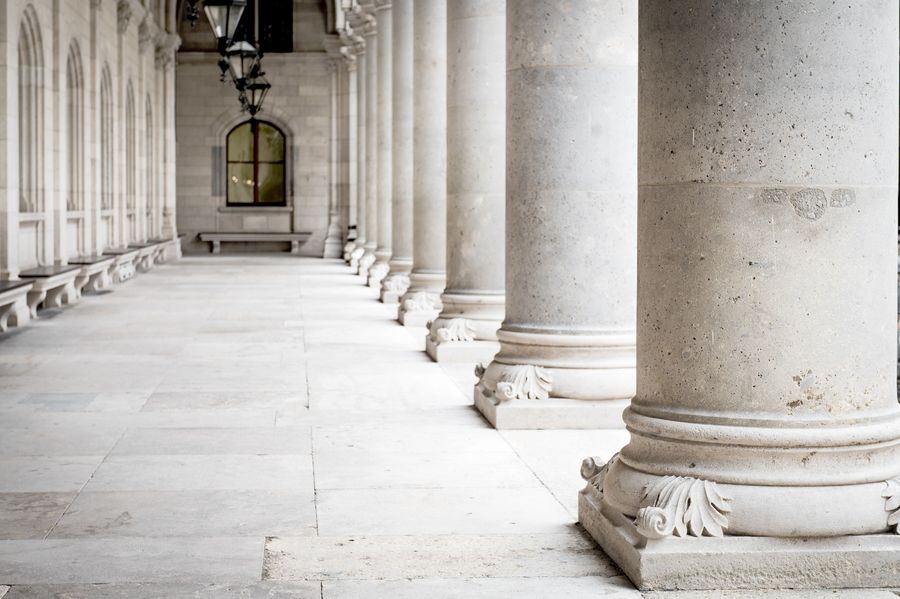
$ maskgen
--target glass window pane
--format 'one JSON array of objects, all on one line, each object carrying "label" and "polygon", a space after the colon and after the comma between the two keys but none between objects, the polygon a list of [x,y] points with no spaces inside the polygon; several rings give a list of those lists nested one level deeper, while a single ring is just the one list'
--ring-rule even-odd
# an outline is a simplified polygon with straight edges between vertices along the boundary
[{"label": "glass window pane", "polygon": [[258,170],[260,182],[259,189],[259,202],[282,202],[285,200],[284,195],[284,168],[282,164],[271,164],[261,163]]},{"label": "glass window pane", "polygon": [[280,162],[284,160],[284,138],[278,130],[271,126],[264,123],[259,123],[259,161]]},{"label": "glass window pane", "polygon": [[251,203],[254,201],[253,186],[253,164],[232,163],[228,165],[228,187],[227,194],[228,202],[233,203]]},{"label": "glass window pane", "polygon": [[227,142],[228,142],[227,161],[253,161],[253,136],[250,123],[246,123],[237,127],[229,134]]}]

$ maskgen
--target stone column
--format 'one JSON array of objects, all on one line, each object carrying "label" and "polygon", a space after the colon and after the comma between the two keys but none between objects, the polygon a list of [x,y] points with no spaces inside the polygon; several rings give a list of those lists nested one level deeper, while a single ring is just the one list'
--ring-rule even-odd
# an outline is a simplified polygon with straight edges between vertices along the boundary
[{"label": "stone column", "polygon": [[375,250],[375,261],[368,271],[368,286],[380,289],[382,281],[390,269],[389,262],[391,256],[392,232],[391,214],[392,194],[392,106],[391,102],[392,88],[392,0],[375,0],[377,27],[378,25],[377,46],[377,172],[377,246]]},{"label": "stone column", "polygon": [[564,5],[554,0],[509,3],[507,9],[507,88],[506,317],[498,333],[501,349],[487,369],[479,369],[480,379],[475,389],[475,404],[496,428],[592,428],[621,426],[621,413],[634,392],[635,375],[637,7],[633,0],[574,0]]},{"label": "stone column", "polygon": [[348,256],[351,269],[358,273],[360,260],[364,254],[367,240],[366,205],[366,148],[367,108],[366,99],[367,91],[366,87],[367,63],[366,55],[367,46],[361,33],[365,31],[366,23],[365,14],[356,14],[353,23],[355,30],[354,39],[357,40],[356,51],[357,60],[356,77],[356,192],[357,196],[356,209],[356,236]]},{"label": "stone column", "polygon": [[390,273],[383,279],[380,298],[383,303],[396,303],[409,287],[409,276],[413,263],[412,246],[413,208],[412,204],[413,148],[413,0],[393,0],[392,19],[393,52],[392,63],[392,226],[392,253],[390,261]]},{"label": "stone column", "polygon": [[900,539],[892,535],[900,521],[900,413],[896,393],[895,264],[897,247],[898,3],[894,0],[841,5],[804,0],[741,4],[741,10],[676,10],[666,0],[644,0],[640,6],[640,86],[638,356],[637,393],[625,415],[632,441],[603,467],[598,459],[586,459],[582,472],[590,481],[580,497],[580,521],[641,588],[854,587],[895,586],[900,577]]},{"label": "stone column", "polygon": [[343,159],[341,132],[342,101],[344,72],[339,36],[328,36],[325,41],[326,51],[330,57],[328,65],[330,76],[330,123],[329,198],[329,220],[323,252],[323,258],[332,259],[341,257],[343,241],[340,205],[343,185],[341,163]]},{"label": "stone column", "polygon": [[358,157],[357,152],[357,130],[358,126],[357,103],[358,88],[357,83],[358,49],[355,36],[344,34],[342,39],[346,45],[342,47],[345,89],[341,99],[343,105],[341,123],[342,127],[341,144],[343,158],[341,162],[343,184],[341,221],[345,224],[341,231],[344,241],[344,245],[341,257],[346,261],[350,261],[357,234],[356,213],[358,201],[357,180]]},{"label": "stone column", "polygon": [[433,360],[475,362],[489,360],[498,349],[496,333],[504,314],[504,256],[505,148],[505,55],[506,0],[453,0],[448,2],[447,59],[447,242],[446,287],[441,297],[443,308],[432,324],[426,340],[426,351]]},{"label": "stone column", "polygon": [[436,318],[441,307],[440,296],[445,284],[446,240],[446,126],[447,0],[424,0],[414,3],[414,80],[413,189],[413,268],[410,278],[410,286],[400,303],[397,319],[406,326],[422,326]]},{"label": "stone column", "polygon": [[365,198],[366,240],[363,255],[360,259],[357,273],[367,279],[370,267],[374,264],[378,237],[378,169],[377,138],[378,124],[377,97],[377,61],[378,53],[376,31],[376,20],[370,11],[374,11],[374,4],[365,5],[366,15],[366,24],[363,31],[366,49],[365,59],[366,81],[365,110]]}]

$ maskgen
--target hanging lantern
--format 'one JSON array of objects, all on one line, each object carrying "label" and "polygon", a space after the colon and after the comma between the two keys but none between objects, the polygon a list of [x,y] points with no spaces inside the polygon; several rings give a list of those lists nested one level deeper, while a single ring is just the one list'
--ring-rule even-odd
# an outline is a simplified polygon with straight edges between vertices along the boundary
[{"label": "hanging lantern", "polygon": [[233,38],[244,10],[247,4],[247,0],[204,0],[204,10],[210,23],[213,32],[217,39],[219,53],[224,54],[226,49]]},{"label": "hanging lantern", "polygon": [[261,55],[253,45],[246,41],[242,41],[233,44],[226,50],[225,59],[232,78],[235,85],[239,90],[246,84],[246,80],[254,78],[258,73],[258,61]]}]

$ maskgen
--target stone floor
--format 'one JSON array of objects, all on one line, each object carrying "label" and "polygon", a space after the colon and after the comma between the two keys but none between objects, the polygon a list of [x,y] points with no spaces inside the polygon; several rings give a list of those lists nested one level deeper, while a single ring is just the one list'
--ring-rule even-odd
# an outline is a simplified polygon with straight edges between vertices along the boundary
[{"label": "stone floor", "polygon": [[[409,330],[394,322],[395,308],[386,306],[339,262],[276,256],[186,258],[61,311],[48,312],[27,328],[0,335],[0,597],[85,599],[213,597],[356,598],[637,598],[641,596],[575,523],[580,460],[587,455],[609,456],[627,441],[623,431],[493,431],[471,406],[472,368],[441,368],[423,354],[424,330]],[[889,591],[850,591],[842,593],[686,593],[646,594],[655,599],[778,597],[896,599]]]}]

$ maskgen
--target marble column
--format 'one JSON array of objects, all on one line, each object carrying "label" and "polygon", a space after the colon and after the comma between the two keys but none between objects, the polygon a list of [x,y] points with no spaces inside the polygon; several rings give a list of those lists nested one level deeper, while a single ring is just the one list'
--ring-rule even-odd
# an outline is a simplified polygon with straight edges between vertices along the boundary
[{"label": "marble column", "polygon": [[366,168],[367,92],[367,46],[362,35],[366,29],[367,22],[365,13],[354,14],[353,25],[355,29],[357,63],[356,74],[356,191],[357,195],[356,210],[356,237],[349,251],[348,260],[353,272],[359,272],[360,260],[364,256],[368,233],[366,219],[366,197],[367,193],[366,178]]},{"label": "marble column", "polygon": [[896,395],[895,262],[897,254],[898,2],[886,0],[851,5],[802,0],[742,4],[740,10],[715,10],[713,1],[693,10],[676,10],[666,0],[645,0],[640,3],[640,109],[637,393],[625,415],[632,440],[608,462],[588,458],[581,472],[590,481],[580,496],[580,520],[638,586],[648,589],[895,586],[900,578],[900,540],[894,534],[900,521],[900,411]]},{"label": "marble column", "polygon": [[414,3],[414,81],[413,106],[414,123],[413,144],[413,265],[409,288],[400,301],[398,320],[406,326],[423,326],[437,317],[441,307],[440,296],[445,284],[446,242],[446,127],[447,0],[425,0]]},{"label": "marble column", "polygon": [[380,297],[383,303],[396,303],[409,287],[410,281],[409,276],[413,262],[412,244],[413,210],[412,202],[413,184],[413,0],[393,0],[392,15],[393,54],[392,67],[392,220],[392,251],[389,274],[383,279]]},{"label": "marble column", "polygon": [[441,298],[442,311],[432,323],[426,341],[426,352],[435,361],[475,362],[490,360],[498,348],[496,334],[504,315],[504,280],[505,146],[506,133],[505,112],[506,0],[453,0],[448,2],[447,31],[447,243],[446,286]]},{"label": "marble column", "polygon": [[365,4],[366,22],[363,32],[366,50],[365,57],[366,82],[365,105],[365,202],[366,240],[363,254],[359,261],[357,274],[367,279],[370,267],[374,264],[378,238],[378,156],[377,152],[378,138],[377,81],[377,62],[378,52],[376,30],[377,32],[377,22],[373,14],[374,4]]},{"label": "marble column", "polygon": [[389,263],[392,251],[392,226],[391,217],[392,195],[392,7],[391,0],[375,0],[376,17],[378,32],[376,37],[377,55],[376,77],[377,145],[377,246],[374,253],[375,260],[368,272],[368,286],[380,289],[382,281],[390,269]]},{"label": "marble column", "polygon": [[508,3],[507,10],[507,86],[506,317],[498,333],[501,349],[487,368],[480,368],[474,403],[496,428],[582,428],[621,427],[621,414],[635,390],[635,367],[637,66],[637,5],[631,0],[575,0],[563,4],[553,0]]}]

